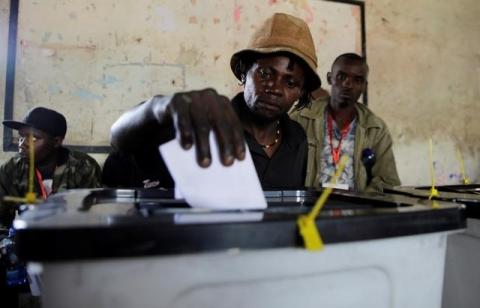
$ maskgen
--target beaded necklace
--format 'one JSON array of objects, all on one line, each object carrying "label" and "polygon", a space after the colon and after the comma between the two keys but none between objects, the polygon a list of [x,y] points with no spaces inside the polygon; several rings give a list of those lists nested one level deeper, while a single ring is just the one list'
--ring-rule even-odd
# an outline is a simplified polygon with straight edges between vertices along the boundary
[{"label": "beaded necklace", "polygon": [[272,143],[265,145],[261,144],[261,147],[265,149],[267,149],[273,146],[278,143],[278,142],[280,138],[280,123],[281,122],[277,121],[276,129],[276,133],[274,141]]}]

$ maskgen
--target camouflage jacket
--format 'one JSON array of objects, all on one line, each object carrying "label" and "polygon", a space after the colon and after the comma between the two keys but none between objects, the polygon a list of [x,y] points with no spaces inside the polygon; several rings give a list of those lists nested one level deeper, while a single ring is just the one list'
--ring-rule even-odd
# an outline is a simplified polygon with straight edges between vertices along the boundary
[{"label": "camouflage jacket", "polygon": [[[101,170],[97,162],[91,157],[81,152],[70,150],[65,148],[61,148],[61,160],[60,165],[56,167],[53,177],[52,189],[52,193],[78,188],[94,188],[101,187]],[[16,204],[3,201],[3,196],[9,196],[24,197],[28,189],[28,163],[26,159],[17,155],[0,166],[0,229],[10,227],[15,216]],[[40,187],[36,177],[34,177],[35,185],[34,190],[39,198]]]}]

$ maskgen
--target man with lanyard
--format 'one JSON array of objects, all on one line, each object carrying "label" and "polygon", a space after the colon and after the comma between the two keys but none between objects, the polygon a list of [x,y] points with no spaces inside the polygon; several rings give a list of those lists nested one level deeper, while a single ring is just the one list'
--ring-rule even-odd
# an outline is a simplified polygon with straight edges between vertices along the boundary
[{"label": "man with lanyard", "polygon": [[[306,186],[318,187],[331,185],[331,174],[335,169],[341,156],[345,154],[350,158],[345,169],[340,178],[337,187],[356,191],[382,191],[386,185],[401,185],[397,172],[392,147],[392,139],[385,123],[365,106],[357,101],[366,88],[369,68],[364,58],[352,53],[339,55],[334,62],[331,69],[327,74],[327,80],[331,87],[330,97],[313,102],[311,106],[291,113],[290,116],[304,127],[308,136],[309,148],[309,160],[307,169]],[[374,156],[376,159],[370,163],[365,162],[366,156]]]},{"label": "man with lanyard", "polygon": [[[219,123],[225,121],[231,126],[241,127],[250,151],[259,179],[264,189],[290,189],[303,187],[307,160],[307,143],[304,130],[286,114],[296,101],[299,108],[310,105],[311,92],[320,86],[320,79],[316,73],[317,61],[313,40],[307,24],[302,20],[290,15],[278,13],[267,19],[253,36],[248,47],[237,52],[231,58],[231,70],[244,87],[244,92],[238,93],[231,102],[211,89],[176,94],[170,97],[158,95],[126,112],[112,127],[111,136],[112,146],[121,152],[109,156],[104,166],[104,181],[107,186],[118,186],[171,187],[173,183],[159,156],[158,145],[174,137],[173,126],[179,127],[181,140],[189,147],[195,142],[207,138],[210,126],[215,130],[222,150],[229,152],[228,157],[223,161],[226,165],[233,163],[233,152],[240,153],[231,146],[222,146],[221,139],[228,135],[243,142],[242,133],[233,134],[229,127]],[[201,166],[207,166],[210,162],[210,157],[202,158],[198,155]],[[219,122],[210,124],[201,121],[206,121],[215,117]],[[197,154],[206,148],[200,145],[197,149]]]},{"label": "man with lanyard", "polygon": [[82,188],[92,188],[101,187],[101,170],[97,162],[86,154],[68,149],[62,146],[67,128],[66,118],[56,111],[41,107],[30,109],[22,122],[9,120],[2,122],[5,126],[19,131],[18,154],[0,166],[0,228],[9,228],[15,216],[16,205],[4,201],[3,196],[9,196],[24,197],[28,189],[28,167],[29,145],[28,138],[31,133],[33,137],[35,165],[34,190],[39,198],[46,199],[50,194],[69,189]]}]

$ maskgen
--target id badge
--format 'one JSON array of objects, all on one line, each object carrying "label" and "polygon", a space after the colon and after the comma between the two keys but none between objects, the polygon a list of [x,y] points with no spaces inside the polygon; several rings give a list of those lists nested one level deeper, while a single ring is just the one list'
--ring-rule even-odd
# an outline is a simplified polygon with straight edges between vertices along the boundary
[{"label": "id badge", "polygon": [[349,190],[349,185],[347,184],[338,183],[334,183],[324,182],[326,183],[322,183],[322,187],[325,188],[330,188],[344,190]]}]

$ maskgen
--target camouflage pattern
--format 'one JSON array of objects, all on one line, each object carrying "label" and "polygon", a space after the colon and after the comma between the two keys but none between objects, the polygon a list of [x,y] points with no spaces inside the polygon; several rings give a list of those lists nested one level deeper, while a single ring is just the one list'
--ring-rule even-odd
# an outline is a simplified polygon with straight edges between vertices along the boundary
[{"label": "camouflage pattern", "polygon": [[[68,151],[65,163],[56,167],[53,177],[52,193],[78,188],[96,188],[101,187],[101,170],[97,162],[91,157],[86,154],[76,151],[64,149]],[[4,196],[9,196],[24,197],[28,189],[28,163],[26,159],[16,155],[0,167],[0,229],[9,228],[14,218],[18,204],[3,201]],[[38,198],[40,195],[40,187],[36,178],[34,176],[35,185],[34,189]]]}]

